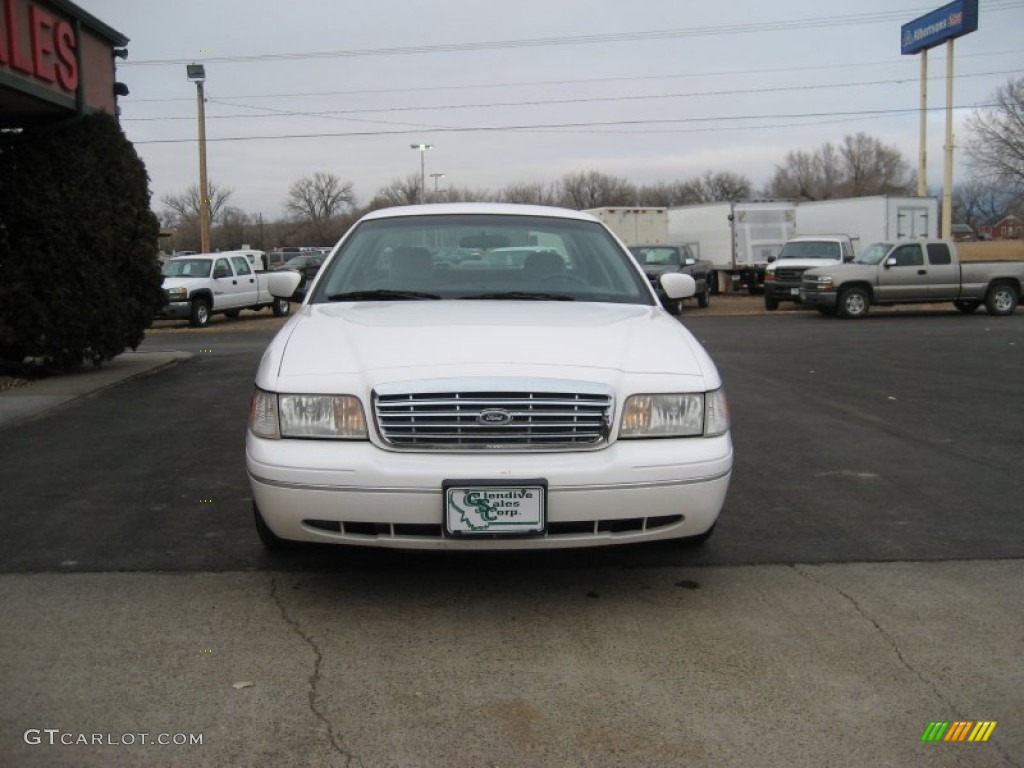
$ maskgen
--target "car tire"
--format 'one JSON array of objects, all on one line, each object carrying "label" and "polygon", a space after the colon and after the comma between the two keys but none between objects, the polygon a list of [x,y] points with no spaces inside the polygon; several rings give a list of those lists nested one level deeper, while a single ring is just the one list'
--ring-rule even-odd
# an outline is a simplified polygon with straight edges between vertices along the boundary
[{"label": "car tire", "polygon": [[267,524],[255,503],[252,505],[256,530],[261,542],[266,550],[271,551],[281,551],[289,548],[295,543],[277,536],[270,528]]},{"label": "car tire", "polygon": [[233,319],[238,318],[240,315],[241,309],[233,309],[231,310],[226,310],[224,313],[226,317]]},{"label": "car tire", "polygon": [[190,326],[198,328],[205,327],[209,324],[210,316],[210,305],[209,300],[202,298],[193,300],[192,305],[190,319]]},{"label": "car tire", "polygon": [[1003,283],[992,286],[987,293],[985,301],[986,309],[989,314],[995,316],[1004,316],[1013,314],[1017,307],[1019,300],[1019,293],[1015,287],[1007,283]]},{"label": "car tire", "polygon": [[288,298],[276,298],[272,305],[272,312],[274,317],[283,317],[288,315],[290,310],[290,303]]},{"label": "car tire", "polygon": [[699,308],[708,308],[710,303],[710,289],[706,283],[705,287],[703,292],[697,296],[697,302]]},{"label": "car tire", "polygon": [[981,303],[980,301],[970,300],[957,300],[953,302],[956,309],[962,313],[967,314],[973,313],[977,310]]},{"label": "car tire", "polygon": [[771,295],[766,293],[765,296],[765,309],[769,311],[774,311],[778,309],[779,305],[778,299]]},{"label": "car tire", "polygon": [[868,293],[865,289],[858,287],[851,287],[843,290],[839,295],[837,309],[837,314],[841,317],[847,319],[859,319],[864,317],[868,312],[870,304],[870,298]]}]

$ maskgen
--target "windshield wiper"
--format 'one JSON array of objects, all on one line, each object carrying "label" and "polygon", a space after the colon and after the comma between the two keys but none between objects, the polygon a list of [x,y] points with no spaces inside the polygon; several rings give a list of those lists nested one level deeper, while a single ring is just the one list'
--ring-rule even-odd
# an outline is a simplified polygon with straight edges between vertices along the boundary
[{"label": "windshield wiper", "polygon": [[328,299],[333,301],[387,300],[439,299],[440,295],[431,293],[401,290],[377,289],[375,290],[366,290],[338,293],[329,295]]},{"label": "windshield wiper", "polygon": [[541,292],[507,291],[502,292],[494,292],[464,296],[460,299],[479,300],[498,300],[502,299],[519,300],[543,300],[566,301],[576,301],[575,297],[569,295]]}]

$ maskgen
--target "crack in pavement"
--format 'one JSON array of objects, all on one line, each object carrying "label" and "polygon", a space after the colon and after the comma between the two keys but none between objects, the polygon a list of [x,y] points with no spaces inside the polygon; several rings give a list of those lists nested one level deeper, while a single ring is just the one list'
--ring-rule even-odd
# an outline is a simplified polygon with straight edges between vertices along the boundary
[{"label": "crack in pavement", "polygon": [[289,615],[277,591],[277,582],[273,574],[270,578],[270,597],[277,607],[284,621],[312,650],[314,654],[314,668],[312,673],[309,677],[308,706],[313,714],[326,728],[330,743],[335,752],[344,760],[344,766],[362,765],[362,761],[344,748],[335,735],[333,726],[326,716],[317,706],[317,689],[320,679],[320,669],[323,659],[322,653],[316,642],[301,627],[298,622]]},{"label": "crack in pavement", "polygon": [[[969,719],[962,716],[953,701],[943,693],[936,683],[931,680],[911,664],[903,654],[896,641],[863,607],[855,598],[838,587],[815,577],[810,573],[805,571],[797,564],[789,565],[798,575],[819,586],[830,590],[841,596],[851,604],[859,615],[871,623],[877,632],[892,648],[900,663],[918,679],[933,691],[937,698],[956,714],[957,719],[962,720]],[[1020,767],[995,738],[989,740],[1001,753],[1008,765]]]}]

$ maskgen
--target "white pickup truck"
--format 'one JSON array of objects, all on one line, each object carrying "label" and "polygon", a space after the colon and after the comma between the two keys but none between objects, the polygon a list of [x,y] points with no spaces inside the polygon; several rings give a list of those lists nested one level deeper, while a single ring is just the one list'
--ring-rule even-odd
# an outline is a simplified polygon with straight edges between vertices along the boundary
[{"label": "white pickup truck", "polygon": [[298,273],[271,273],[258,271],[244,253],[220,253],[191,255],[169,259],[162,267],[163,287],[167,301],[156,317],[160,319],[187,318],[193,327],[205,327],[213,314],[222,313],[229,317],[237,317],[243,309],[259,310],[269,306],[277,317],[288,315],[290,307],[289,300],[297,282]]},{"label": "white pickup truck", "polygon": [[867,314],[870,306],[951,301],[960,312],[971,313],[984,303],[989,315],[1003,316],[1013,314],[1017,307],[1024,282],[1024,261],[959,261],[955,242],[923,239],[873,244],[860,253],[852,262],[807,270],[803,273],[800,294],[801,303],[815,307],[822,314],[858,319]]}]

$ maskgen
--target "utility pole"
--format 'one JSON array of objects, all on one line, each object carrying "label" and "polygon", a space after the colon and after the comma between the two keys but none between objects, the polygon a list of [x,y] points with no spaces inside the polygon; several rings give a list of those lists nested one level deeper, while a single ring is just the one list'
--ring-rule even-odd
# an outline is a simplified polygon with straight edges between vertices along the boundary
[{"label": "utility pole", "polygon": [[196,83],[197,89],[198,134],[199,152],[199,192],[200,226],[200,251],[207,254],[211,250],[210,235],[211,214],[207,176],[206,157],[205,112],[204,82],[205,78],[205,70],[202,64],[189,64],[187,68],[187,77]]}]

